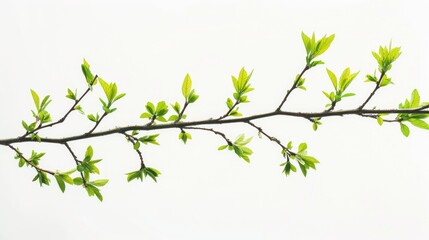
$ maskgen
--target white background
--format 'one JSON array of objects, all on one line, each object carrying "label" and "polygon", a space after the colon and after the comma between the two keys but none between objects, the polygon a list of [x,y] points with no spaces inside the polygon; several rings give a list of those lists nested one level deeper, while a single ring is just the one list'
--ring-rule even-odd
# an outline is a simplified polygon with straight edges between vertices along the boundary
[{"label": "white background", "polygon": [[[29,89],[34,89],[41,95],[50,95],[54,100],[48,108],[54,119],[61,118],[72,102],[64,97],[68,88],[77,89],[81,94],[86,86],[80,67],[83,57],[87,59],[93,70],[109,82],[116,82],[120,91],[128,94],[117,103],[119,110],[105,119],[97,130],[132,124],[145,124],[139,117],[147,101],[182,102],[181,85],[186,72],[190,74],[200,99],[187,110],[190,120],[218,117],[226,111],[225,101],[233,92],[230,76],[238,74],[241,67],[255,71],[251,81],[256,90],[249,94],[250,102],[239,109],[247,115],[270,111],[277,107],[296,75],[305,65],[305,51],[300,37],[301,31],[319,36],[335,33],[336,37],[331,47],[321,58],[327,64],[310,70],[306,76],[307,91],[294,91],[284,109],[306,111],[322,111],[327,101],[321,92],[332,89],[324,68],[328,67],[338,74],[347,66],[360,73],[349,89],[359,95],[339,103],[338,109],[354,108],[362,103],[375,86],[362,81],[377,68],[371,52],[392,41],[394,46],[401,46],[403,53],[389,74],[395,84],[380,90],[367,107],[394,108],[409,95],[414,88],[419,88],[423,100],[429,100],[426,69],[429,63],[429,37],[426,23],[429,19],[424,1],[305,1],[301,2],[228,0],[216,1],[21,1],[1,0],[0,5],[0,139],[15,137],[23,133],[21,119],[30,121],[33,105]],[[282,174],[280,148],[264,138],[259,140],[254,129],[244,125],[214,126],[232,138],[241,133],[255,136],[250,145],[254,151],[249,165],[231,152],[215,150],[223,143],[219,137],[209,133],[191,132],[193,139],[186,146],[178,140],[178,130],[157,131],[161,146],[142,146],[147,165],[159,169],[162,173],[157,184],[150,180],[128,183],[124,174],[137,169],[139,165],[138,157],[122,136],[117,135],[70,143],[80,157],[89,143],[95,148],[95,156],[104,159],[100,164],[101,178],[109,178],[110,182],[102,190],[105,200],[101,203],[79,187],[67,186],[66,193],[61,193],[54,180],[49,187],[41,188],[30,180],[36,172],[28,168],[20,169],[9,148],[0,146],[0,239],[228,239],[429,239],[429,206],[427,143],[429,133],[411,126],[410,138],[403,137],[397,124],[378,126],[375,120],[349,116],[325,118],[319,131],[313,132],[310,123],[304,119],[284,118],[265,119],[257,121],[264,129],[285,143],[292,139],[295,146],[304,141],[308,143],[309,153],[321,161],[317,171],[311,171],[305,179],[299,172],[287,178]],[[28,154],[33,149],[47,152],[41,163],[43,167],[64,170],[74,167],[68,152],[60,146],[49,144],[16,144]],[[93,126],[84,116],[74,112],[63,125],[45,131],[40,135],[57,137],[81,134]],[[98,99],[103,94],[98,87],[82,104],[87,113],[101,112]]]}]

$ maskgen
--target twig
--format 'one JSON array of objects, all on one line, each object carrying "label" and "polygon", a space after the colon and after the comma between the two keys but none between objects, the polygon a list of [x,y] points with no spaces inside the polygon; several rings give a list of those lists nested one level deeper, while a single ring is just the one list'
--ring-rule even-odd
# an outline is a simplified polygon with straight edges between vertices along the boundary
[{"label": "twig", "polygon": [[[63,144],[68,150],[72,156],[75,162],[76,166],[78,166],[79,165],[81,161],[78,160],[77,157],[67,142],[63,143]],[[84,187],[88,186],[87,185],[86,179],[85,178],[82,172],[80,172],[80,173]]]},{"label": "twig", "polygon": [[[126,133],[127,132],[122,132],[122,133],[127,139],[129,141],[133,144],[133,148],[134,146],[139,140],[135,137],[131,135]],[[144,169],[145,168],[147,167],[145,166],[142,154],[142,153],[138,148],[134,150],[138,153],[140,161],[140,166],[141,164],[140,170]]]},{"label": "twig", "polygon": [[224,133],[220,132],[210,128],[196,127],[183,127],[183,129],[190,129],[197,130],[208,131],[213,133],[217,135],[220,135],[227,143],[227,144],[231,146],[232,144],[232,142],[228,139]]},{"label": "twig", "polygon": [[378,89],[380,88],[381,82],[385,74],[385,72],[383,71],[380,76],[379,80],[378,80],[374,89],[365,101],[358,109],[363,109],[365,106],[370,100]]},{"label": "twig", "polygon": [[276,112],[280,112],[282,107],[293,90],[297,88],[297,85],[300,80],[304,74],[308,69],[310,69],[308,65],[306,65],[298,77],[295,81],[291,88],[288,90],[284,98],[281,103],[276,110]]},{"label": "twig", "polygon": [[33,164],[32,161],[31,161],[24,157],[22,153],[16,148],[11,145],[12,144],[7,144],[7,146],[17,153],[19,156],[21,158],[28,164],[32,167],[36,169],[39,172],[43,172],[47,173],[51,175],[55,175],[55,173],[54,172],[49,170],[43,169]]},{"label": "twig", "polygon": [[[55,122],[49,123],[51,124],[42,125],[42,123],[39,124],[37,128],[31,131],[26,132],[22,137],[25,137],[41,129],[48,128],[46,127],[51,127],[64,122],[70,113],[75,110],[75,108],[79,103],[87,94],[91,89],[89,86],[79,99],[75,100],[75,102],[72,106],[66,113],[64,116]],[[98,77],[96,74],[95,76],[91,83],[90,82],[91,87],[92,85],[96,80]]]}]

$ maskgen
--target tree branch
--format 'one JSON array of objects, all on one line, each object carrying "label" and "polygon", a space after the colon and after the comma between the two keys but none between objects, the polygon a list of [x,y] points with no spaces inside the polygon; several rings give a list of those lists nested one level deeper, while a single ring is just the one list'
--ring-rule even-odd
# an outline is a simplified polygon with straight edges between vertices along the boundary
[{"label": "tree branch", "polygon": [[[429,114],[429,110],[422,110],[419,108],[414,109],[382,109],[376,110],[362,109],[355,109],[332,111],[328,112],[324,111],[320,112],[300,112],[276,111],[238,118],[230,119],[224,119],[220,120],[216,119],[210,119],[198,121],[173,123],[152,125],[139,125],[120,127],[104,131],[90,133],[61,138],[40,138],[41,142],[61,144],[68,142],[79,140],[86,139],[120,133],[121,134],[126,131],[139,130],[149,131],[154,130],[180,128],[188,128],[192,126],[205,125],[218,125],[236,123],[246,123],[251,120],[267,118],[277,116],[282,116],[297,117],[307,119],[319,117],[327,117],[353,115],[362,116],[366,114],[397,114],[401,113],[410,114]],[[14,143],[35,141],[28,137],[16,137],[18,138],[0,139],[0,145],[6,145]],[[427,105],[424,109],[429,108]]]}]

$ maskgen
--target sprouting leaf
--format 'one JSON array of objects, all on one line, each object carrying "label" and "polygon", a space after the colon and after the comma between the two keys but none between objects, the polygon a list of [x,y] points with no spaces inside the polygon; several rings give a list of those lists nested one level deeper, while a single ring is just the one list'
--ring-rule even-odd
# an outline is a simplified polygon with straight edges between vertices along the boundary
[{"label": "sprouting leaf", "polygon": [[30,89],[34,103],[37,110],[38,111],[40,111],[40,99],[38,95],[34,90]]},{"label": "sprouting leaf", "polygon": [[227,145],[223,145],[219,147],[218,150],[223,150],[227,148],[229,146]]},{"label": "sprouting leaf", "polygon": [[382,118],[379,116],[377,116],[377,121],[380,126],[382,126],[383,122],[384,122],[383,118]]},{"label": "sprouting leaf", "polygon": [[76,185],[82,185],[83,183],[83,179],[81,177],[77,177],[73,179],[73,183]]},{"label": "sprouting leaf", "polygon": [[406,137],[408,137],[410,133],[410,131],[407,125],[406,125],[402,123],[400,123],[400,127],[402,134]]},{"label": "sprouting leaf", "polygon": [[420,103],[420,97],[417,89],[414,89],[412,92],[410,102],[410,108],[415,108],[419,107]]},{"label": "sprouting leaf", "polygon": [[89,182],[89,183],[95,186],[101,187],[107,184],[109,180],[107,179],[98,179],[100,180],[96,180]]},{"label": "sprouting leaf", "polygon": [[307,144],[305,143],[301,143],[298,148],[298,153],[304,153],[304,152],[307,148]]},{"label": "sprouting leaf", "polygon": [[88,161],[92,159],[93,153],[93,149],[91,145],[90,144],[87,148],[85,155],[85,157],[84,161]]},{"label": "sprouting leaf", "polygon": [[65,189],[65,184],[63,178],[59,175],[55,175],[55,178],[59,186],[61,191],[64,193]]},{"label": "sprouting leaf", "polygon": [[[82,65],[81,64],[82,71],[86,79],[86,81],[89,85],[94,79],[94,77],[90,70],[90,66],[86,60],[84,58],[84,61]],[[95,81],[94,83],[91,85],[95,85]]]},{"label": "sprouting leaf", "polygon": [[67,90],[68,92],[66,96],[68,98],[74,100],[76,100],[76,93],[75,93],[71,90],[69,89]]},{"label": "sprouting leaf", "polygon": [[192,86],[192,82],[191,78],[189,74],[187,74],[184,79],[182,86],[182,94],[186,100],[189,96],[191,91]]},{"label": "sprouting leaf", "polygon": [[424,130],[429,130],[429,124],[424,121],[420,119],[415,118],[411,118],[407,120],[413,125],[419,128],[426,129]]},{"label": "sprouting leaf", "polygon": [[326,70],[331,81],[333,85],[335,90],[337,90],[337,78],[334,73],[327,68],[326,69]]}]

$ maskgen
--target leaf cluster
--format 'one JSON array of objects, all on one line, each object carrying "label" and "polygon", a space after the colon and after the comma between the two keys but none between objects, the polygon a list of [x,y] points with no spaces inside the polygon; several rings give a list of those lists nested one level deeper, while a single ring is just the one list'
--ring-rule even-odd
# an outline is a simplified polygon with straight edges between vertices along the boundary
[{"label": "leaf cluster", "polygon": [[248,99],[246,94],[254,89],[250,87],[250,85],[249,81],[253,73],[253,70],[248,74],[244,67],[240,70],[238,77],[232,76],[231,75],[233,85],[235,90],[233,94],[233,98],[235,99],[235,102],[230,98],[227,99],[226,104],[228,108],[228,114],[225,116],[233,116],[238,117],[243,115],[237,111],[240,109],[236,106],[241,103],[246,103],[250,102]]},{"label": "leaf cluster", "polygon": [[352,93],[345,93],[345,91],[350,84],[355,78],[359,73],[359,72],[352,73],[350,72],[350,68],[346,68],[342,73],[338,80],[337,76],[332,72],[332,71],[327,68],[326,70],[334,88],[334,91],[329,93],[323,91],[323,94],[332,102],[328,104],[325,106],[330,106],[337,102],[341,101],[342,98],[347,97],[353,96],[356,94]]},{"label": "leaf cluster", "polygon": [[143,112],[140,116],[140,118],[146,118],[151,120],[151,123],[154,123],[155,120],[162,122],[167,122],[167,120],[164,116],[168,111],[168,105],[164,102],[166,101],[160,101],[161,102],[158,102],[156,108],[155,106],[152,102],[148,102],[145,107],[146,108],[146,112]]},{"label": "leaf cluster", "polygon": [[319,60],[320,61],[313,61],[314,59],[324,53],[330,46],[335,37],[335,33],[327,37],[326,35],[317,41],[314,33],[313,33],[311,38],[308,36],[303,32],[302,31],[301,35],[303,43],[304,43],[307,55],[306,56],[306,60],[307,68],[311,68],[315,66],[320,64],[324,64],[324,62]]},{"label": "leaf cluster", "polygon": [[157,177],[162,173],[155,168],[145,167],[141,169],[136,171],[131,172],[126,174],[127,176],[127,181],[129,182],[136,179],[140,179],[140,181],[143,181],[144,178],[148,176],[153,179],[153,181],[157,182]]},{"label": "leaf cluster", "polygon": [[389,47],[385,46],[384,47],[380,46],[379,49],[378,53],[377,53],[373,51],[372,54],[377,61],[379,68],[380,73],[385,73],[392,68],[392,64],[401,54],[401,48],[399,47],[394,47],[393,49],[390,42]]},{"label": "leaf cluster", "polygon": [[[427,130],[429,130],[429,124],[422,119],[429,117],[429,114],[413,114],[401,113],[397,115],[396,119],[399,119],[400,127],[401,131],[404,136],[408,137],[410,133],[409,127],[405,124],[405,122],[409,122],[410,123],[416,127]],[[425,102],[421,103],[420,100],[420,96],[417,89],[414,89],[411,94],[411,95],[410,99],[405,99],[404,103],[400,103],[398,107],[400,109],[413,109],[429,105],[429,102]]]},{"label": "leaf cluster", "polygon": [[238,156],[247,162],[251,162],[249,156],[253,154],[253,152],[250,148],[246,146],[252,139],[252,137],[246,139],[244,134],[240,134],[234,142],[230,142],[226,145],[223,145],[218,148],[218,150],[223,150],[227,148],[228,150],[233,151],[235,152],[237,156]]},{"label": "leaf cluster", "polygon": [[319,162],[317,159],[311,156],[307,155],[307,144],[304,142],[300,144],[298,148],[298,152],[295,153],[291,151],[292,149],[292,142],[289,142],[286,148],[282,150],[282,154],[287,158],[287,161],[279,165],[284,167],[283,168],[283,172],[287,177],[290,173],[290,171],[296,172],[296,167],[292,164],[290,160],[293,159],[297,162],[303,175],[306,176],[309,168],[316,170],[316,166]]}]

